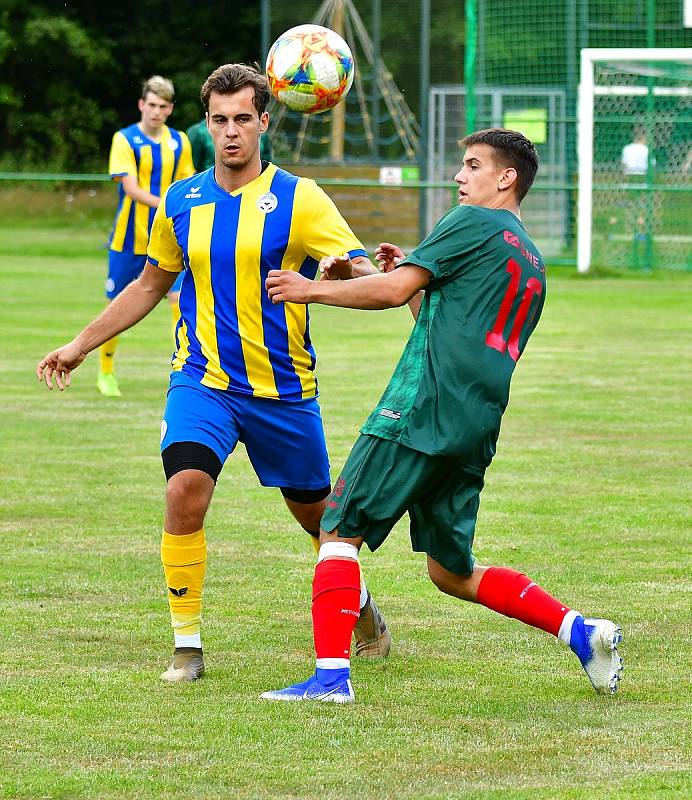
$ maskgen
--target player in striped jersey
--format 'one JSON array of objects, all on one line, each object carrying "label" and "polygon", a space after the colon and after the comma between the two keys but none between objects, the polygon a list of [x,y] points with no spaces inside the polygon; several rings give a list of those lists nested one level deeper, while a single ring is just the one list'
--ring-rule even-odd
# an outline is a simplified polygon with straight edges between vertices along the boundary
[{"label": "player in striped jersey", "polygon": [[[114,133],[109,160],[109,171],[112,179],[119,183],[118,206],[109,244],[109,264],[105,291],[110,302],[143,271],[150,231],[161,196],[174,181],[191,176],[194,172],[190,143],[185,134],[168,127],[165,123],[173,110],[174,87],[171,81],[156,74],[144,82],[138,105],[141,116],[140,121]],[[99,391],[106,396],[120,396],[120,391],[115,377],[114,360],[117,340],[115,336],[100,347],[100,369],[97,384]],[[176,286],[169,294],[173,318],[177,322],[178,316]]]},{"label": "player in striped jersey", "polygon": [[[96,346],[142,319],[170,289],[177,274],[183,273],[174,359],[161,436],[162,458],[167,479],[166,510],[161,549],[175,640],[174,660],[161,678],[171,682],[196,680],[204,671],[200,630],[202,587],[206,562],[204,520],[222,465],[241,440],[262,485],[279,488],[291,513],[317,543],[320,519],[330,492],[330,473],[314,373],[316,357],[310,340],[309,316],[304,305],[274,305],[265,294],[264,283],[271,268],[291,269],[311,279],[316,276],[319,261],[333,252],[349,253],[349,269],[325,278],[356,278],[374,271],[363,247],[327,195],[311,180],[295,176],[259,158],[259,138],[268,126],[267,104],[269,95],[266,78],[249,66],[234,64],[221,66],[206,81],[201,91],[216,152],[215,167],[171,186],[156,211],[144,272],[94,321],[71,342],[44,357],[36,372],[52,388],[53,376],[61,390],[70,383],[71,373]],[[362,580],[355,634],[357,655],[388,655],[390,633]]]}]

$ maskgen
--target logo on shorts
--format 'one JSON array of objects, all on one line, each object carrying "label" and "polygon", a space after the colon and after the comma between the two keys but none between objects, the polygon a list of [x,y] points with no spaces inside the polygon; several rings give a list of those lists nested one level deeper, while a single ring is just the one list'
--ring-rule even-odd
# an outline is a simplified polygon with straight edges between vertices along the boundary
[{"label": "logo on shorts", "polygon": [[162,419],[161,423],[161,427],[160,442],[164,442],[163,441],[167,432],[167,427],[168,429],[167,423],[165,419]]},{"label": "logo on shorts", "polygon": [[278,205],[278,199],[270,190],[260,197],[257,201],[257,209],[266,214],[270,213],[276,209]]},{"label": "logo on shorts", "polygon": [[105,283],[105,290],[109,293],[114,291],[115,287],[115,283],[112,278],[108,278]]},{"label": "logo on shorts", "polygon": [[397,420],[401,419],[402,413],[399,411],[393,410],[386,408],[382,408],[379,413],[379,415],[383,416],[390,419]]}]

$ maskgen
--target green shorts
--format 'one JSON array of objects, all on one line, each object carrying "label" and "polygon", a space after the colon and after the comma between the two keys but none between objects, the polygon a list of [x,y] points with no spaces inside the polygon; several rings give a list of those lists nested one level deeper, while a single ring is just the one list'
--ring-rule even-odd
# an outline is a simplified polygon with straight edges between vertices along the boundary
[{"label": "green shorts", "polygon": [[467,575],[472,572],[475,559],[472,550],[480,493],[484,484],[483,477],[464,470],[457,461],[445,456],[432,456],[391,441],[370,435],[361,435],[355,444],[330,497],[321,521],[322,529],[330,532],[337,528],[339,536],[347,538],[362,537],[370,550],[375,550],[386,538],[398,520],[408,511],[410,518],[410,537],[413,551],[426,553],[448,570],[459,575]]}]

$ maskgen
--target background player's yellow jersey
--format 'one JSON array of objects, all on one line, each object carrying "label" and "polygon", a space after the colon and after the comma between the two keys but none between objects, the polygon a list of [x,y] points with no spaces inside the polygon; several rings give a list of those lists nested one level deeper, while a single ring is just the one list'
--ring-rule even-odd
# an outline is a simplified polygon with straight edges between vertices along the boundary
[{"label": "background player's yellow jersey", "polygon": [[156,213],[148,253],[148,261],[168,271],[185,270],[180,296],[181,317],[176,333],[178,348],[173,360],[173,370],[180,370],[209,387],[269,398],[296,400],[316,396],[315,355],[310,339],[308,307],[297,304],[273,304],[267,295],[264,283],[270,269],[291,269],[313,279],[321,257],[348,252],[353,257],[367,254],[329,197],[311,179],[299,178],[269,163],[257,178],[231,194],[216,184],[213,168],[171,186]]},{"label": "background player's yellow jersey", "polygon": [[[135,176],[140,188],[160,197],[174,181],[194,175],[190,142],[185,134],[164,125],[160,139],[157,143],[145,135],[136,123],[116,132],[113,137],[109,160],[109,173],[113,179],[129,175]],[[112,250],[144,255],[147,250],[149,235],[153,221],[155,210],[144,204],[136,202],[127,196],[120,184],[118,207],[109,246]]]}]

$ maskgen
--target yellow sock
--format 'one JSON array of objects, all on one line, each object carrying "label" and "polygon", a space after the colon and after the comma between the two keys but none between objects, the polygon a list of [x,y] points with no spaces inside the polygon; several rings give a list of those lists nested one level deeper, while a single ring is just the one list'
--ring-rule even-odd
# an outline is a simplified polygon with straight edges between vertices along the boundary
[{"label": "yellow sock", "polygon": [[310,534],[310,539],[314,548],[315,552],[319,555],[320,545],[319,538],[314,536]]},{"label": "yellow sock", "polygon": [[176,646],[202,646],[194,640],[199,640],[201,620],[202,590],[206,564],[206,545],[204,528],[191,534],[183,535],[173,535],[163,531],[161,546],[161,556],[168,589],[168,596],[172,625],[176,639]]},{"label": "yellow sock", "polygon": [[117,345],[117,337],[113,337],[113,338],[101,345],[99,349],[100,359],[100,372],[110,374],[114,372],[114,357]]},{"label": "yellow sock", "polygon": [[178,322],[180,318],[180,311],[179,304],[177,299],[174,299],[169,302],[171,312],[172,326],[172,335],[175,343],[175,333]]}]

